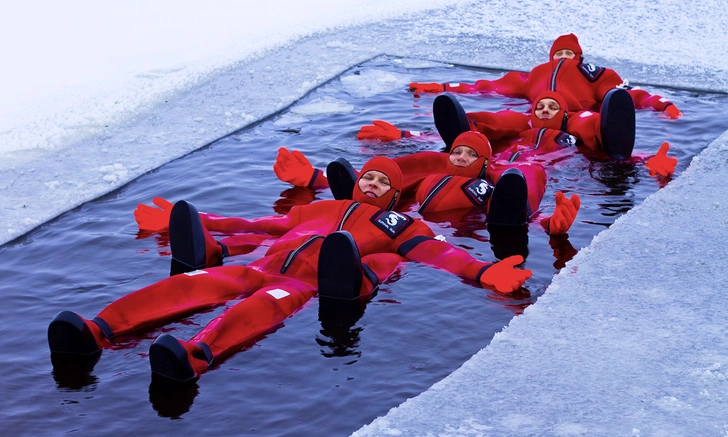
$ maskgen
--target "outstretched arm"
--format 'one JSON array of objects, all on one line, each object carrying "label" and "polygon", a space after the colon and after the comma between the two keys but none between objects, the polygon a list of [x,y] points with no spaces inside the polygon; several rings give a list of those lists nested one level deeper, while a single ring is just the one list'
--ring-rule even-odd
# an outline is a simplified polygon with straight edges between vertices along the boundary
[{"label": "outstretched arm", "polygon": [[395,141],[402,138],[419,137],[437,136],[437,134],[431,133],[424,133],[417,131],[401,130],[392,124],[382,120],[374,120],[371,125],[362,126],[357,134],[357,139],[362,140],[369,139],[385,141]]},{"label": "outstretched arm", "polygon": [[668,156],[669,146],[669,142],[663,142],[656,155],[646,160],[645,165],[648,169],[651,176],[656,176],[658,175],[666,178],[673,173],[678,162],[677,158]]},{"label": "outstretched arm", "polygon": [[242,218],[232,217],[225,217],[214,214],[201,212],[200,217],[203,224],[209,231],[213,231],[225,233],[251,232],[264,233],[271,235],[282,235],[289,230],[301,222],[300,207],[293,207],[289,213],[283,216],[272,216],[262,217],[250,220]]},{"label": "outstretched arm", "polygon": [[275,173],[280,180],[299,187],[304,187],[316,189],[329,187],[328,181],[323,171],[314,168],[306,157],[298,150],[289,151],[288,148],[280,147],[273,168]]},{"label": "outstretched arm", "polygon": [[653,95],[642,89],[633,88],[627,90],[633,99],[636,109],[651,108],[655,111],[664,112],[666,118],[677,119],[683,115],[681,111],[669,100],[659,95]]},{"label": "outstretched arm", "polygon": [[492,93],[515,97],[525,98],[526,85],[528,81],[528,73],[518,72],[508,72],[503,77],[493,80],[478,80],[474,84],[462,83],[427,83],[413,82],[409,84],[410,91],[424,93],[437,93],[446,92],[471,94],[474,93]]},{"label": "outstretched arm", "polygon": [[[260,232],[272,235],[281,235],[300,222],[300,208],[294,207],[288,215],[266,217],[250,220],[239,218],[232,218],[201,212],[200,217],[204,226],[210,231],[230,233],[241,232]],[[167,231],[173,204],[164,198],[154,197],[153,202],[158,208],[143,204],[139,204],[134,214],[140,230],[159,232]]]},{"label": "outstretched arm", "polygon": [[464,250],[457,248],[446,242],[420,235],[405,242],[399,246],[399,254],[409,259],[431,265],[448,271],[454,274],[479,281],[482,286],[504,293],[508,293],[518,290],[532,274],[531,270],[516,269],[515,266],[523,262],[523,257],[519,255],[513,256],[496,263],[484,263],[475,259]]},{"label": "outstretched arm", "polygon": [[562,191],[556,192],[556,207],[553,215],[542,219],[540,223],[549,235],[558,235],[565,234],[570,228],[573,223],[580,208],[580,198],[578,194],[572,194],[570,198],[566,198]]}]

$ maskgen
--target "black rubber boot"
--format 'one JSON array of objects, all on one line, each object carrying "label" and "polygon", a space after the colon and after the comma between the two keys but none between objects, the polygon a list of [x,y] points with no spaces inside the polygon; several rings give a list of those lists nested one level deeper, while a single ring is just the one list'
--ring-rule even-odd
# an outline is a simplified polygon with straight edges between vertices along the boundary
[{"label": "black rubber boot", "polygon": [[[190,363],[186,349],[182,346],[178,340],[171,335],[167,334],[163,334],[150,346],[149,355],[151,369],[153,373],[173,381],[184,383],[193,380],[196,376]],[[197,343],[203,348],[204,356],[194,356],[194,358],[205,360],[209,366],[213,358],[209,348],[203,343]]]},{"label": "black rubber boot", "polygon": [[513,226],[520,226],[526,223],[528,219],[528,189],[526,180],[521,171],[515,168],[510,168],[503,173],[496,183],[490,201],[487,217],[488,225]]},{"label": "black rubber boot", "polygon": [[320,251],[318,263],[318,279],[319,297],[349,300],[359,299],[363,272],[359,251],[351,234],[345,231],[339,231],[329,235],[324,239]]},{"label": "black rubber boot", "polygon": [[326,173],[330,189],[333,195],[336,200],[351,200],[353,197],[353,191],[358,178],[357,174],[352,165],[345,158],[341,157],[328,164],[326,169]]},{"label": "black rubber boot", "polygon": [[52,353],[72,354],[81,355],[92,355],[101,351],[91,330],[84,319],[75,313],[68,311],[62,311],[55,316],[48,328],[48,339],[49,347]]},{"label": "black rubber boot", "polygon": [[443,151],[449,153],[454,141],[460,134],[471,130],[466,113],[461,105],[453,95],[445,93],[435,98],[433,105],[433,113],[435,125],[441,137],[445,144]]},{"label": "black rubber boot", "polygon": [[205,237],[202,224],[197,209],[189,202],[183,200],[176,202],[170,214],[169,233],[170,247],[173,259],[172,268],[172,273],[182,273],[200,269],[206,267],[206,256]]},{"label": "black rubber boot", "polygon": [[611,158],[617,160],[624,160],[630,157],[634,148],[635,136],[635,114],[634,103],[631,97],[627,91],[623,89],[613,89],[607,92],[602,103],[600,113],[600,131],[602,147],[607,155]]}]

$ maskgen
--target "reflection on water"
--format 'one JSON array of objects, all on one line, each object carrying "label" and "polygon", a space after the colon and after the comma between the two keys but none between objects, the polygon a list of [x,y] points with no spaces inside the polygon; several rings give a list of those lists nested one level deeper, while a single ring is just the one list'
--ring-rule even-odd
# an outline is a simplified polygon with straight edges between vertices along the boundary
[{"label": "reflection on water", "polygon": [[317,336],[316,341],[322,347],[321,354],[325,357],[361,357],[361,352],[358,348],[363,327],[355,325],[363,315],[366,303],[360,300],[351,301],[327,298],[319,298],[319,320],[321,325],[320,336]]},{"label": "reflection on water", "polygon": [[90,356],[79,356],[51,353],[52,375],[59,389],[86,390],[95,390],[98,383],[98,378],[91,373],[100,359],[101,353],[94,354]]},{"label": "reflection on water", "polygon": [[160,417],[171,418],[179,418],[190,410],[195,398],[199,393],[199,384],[195,381],[189,382],[184,384],[176,383],[172,383],[167,379],[152,374],[152,380],[148,388],[149,397],[149,401],[154,409]]}]

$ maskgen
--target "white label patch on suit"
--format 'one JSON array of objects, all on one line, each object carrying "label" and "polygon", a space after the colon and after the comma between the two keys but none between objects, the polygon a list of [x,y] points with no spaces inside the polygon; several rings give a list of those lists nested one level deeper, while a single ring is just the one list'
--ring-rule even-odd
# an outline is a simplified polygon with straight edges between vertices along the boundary
[{"label": "white label patch on suit", "polygon": [[584,111],[578,116],[582,118],[588,117],[593,115],[593,113],[589,111]]},{"label": "white label patch on suit", "polygon": [[185,275],[190,276],[195,276],[203,274],[207,274],[208,272],[204,270],[197,270],[193,271],[184,273]]},{"label": "white label patch on suit", "polygon": [[290,295],[290,293],[284,290],[280,289],[271,289],[273,290],[268,290],[267,293],[274,297],[274,298],[279,299],[286,297]]}]

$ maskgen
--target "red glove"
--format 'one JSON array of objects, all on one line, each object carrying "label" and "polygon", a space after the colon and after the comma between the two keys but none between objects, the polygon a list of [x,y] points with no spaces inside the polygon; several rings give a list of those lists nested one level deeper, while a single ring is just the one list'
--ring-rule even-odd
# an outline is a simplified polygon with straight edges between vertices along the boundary
[{"label": "red glove", "polygon": [[683,115],[683,114],[673,103],[665,108],[664,112],[669,119],[677,119]]},{"label": "red glove", "polygon": [[438,83],[423,83],[413,82],[409,84],[410,90],[414,92],[437,93],[442,93],[445,89],[445,85]]},{"label": "red glove", "polygon": [[307,187],[313,177],[315,170],[307,158],[298,150],[289,151],[287,148],[282,147],[278,149],[278,154],[273,168],[275,173],[280,180],[299,187]]},{"label": "red glove", "polygon": [[154,205],[158,206],[160,208],[157,208],[143,204],[138,204],[134,212],[135,219],[138,224],[139,229],[148,231],[157,232],[165,231],[168,229],[169,221],[173,204],[165,199],[156,196],[152,201]]},{"label": "red glove", "polygon": [[525,269],[515,269],[514,266],[521,264],[524,260],[522,256],[518,255],[513,255],[490,266],[483,274],[480,279],[480,282],[483,287],[493,288],[497,291],[503,293],[509,293],[518,290],[532,275],[532,271]]},{"label": "red glove", "polygon": [[362,127],[357,135],[357,139],[361,140],[366,139],[375,139],[385,141],[392,141],[400,139],[402,136],[402,131],[401,131],[393,125],[385,121],[379,120],[374,120],[372,125],[367,125]]},{"label": "red glove", "polygon": [[675,167],[678,162],[677,158],[667,156],[667,152],[669,151],[669,142],[663,142],[656,155],[648,159],[645,163],[645,165],[649,170],[651,176],[659,175],[665,177],[667,177],[674,172]]},{"label": "red glove", "polygon": [[571,198],[567,199],[563,192],[560,191],[556,193],[556,207],[552,216],[542,219],[541,224],[550,235],[558,235],[565,234],[570,228],[573,223],[580,208],[580,198],[578,194],[572,194]]}]

